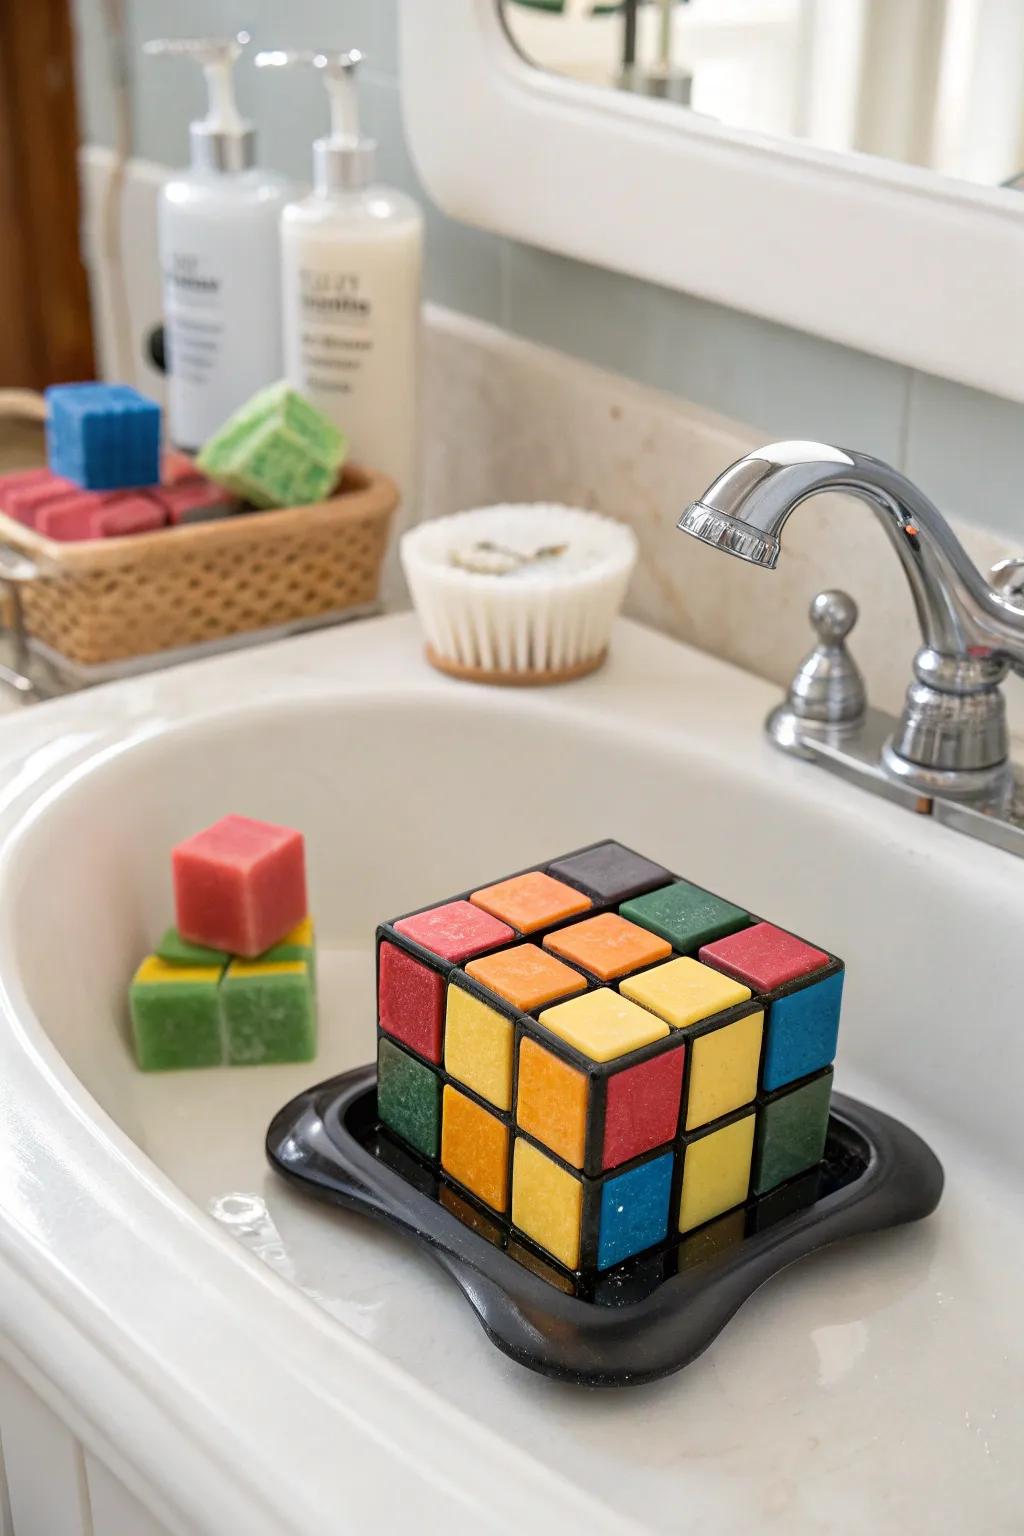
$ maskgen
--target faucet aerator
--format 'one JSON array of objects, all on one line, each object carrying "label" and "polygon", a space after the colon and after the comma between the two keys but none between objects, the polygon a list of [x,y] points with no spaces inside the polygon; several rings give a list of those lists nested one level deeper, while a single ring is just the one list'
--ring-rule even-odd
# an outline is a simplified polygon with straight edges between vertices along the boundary
[{"label": "faucet aerator", "polygon": [[685,509],[677,524],[678,529],[689,534],[709,546],[723,551],[760,568],[771,570],[776,567],[781,547],[778,539],[747,524],[737,521],[725,514],[696,500]]}]

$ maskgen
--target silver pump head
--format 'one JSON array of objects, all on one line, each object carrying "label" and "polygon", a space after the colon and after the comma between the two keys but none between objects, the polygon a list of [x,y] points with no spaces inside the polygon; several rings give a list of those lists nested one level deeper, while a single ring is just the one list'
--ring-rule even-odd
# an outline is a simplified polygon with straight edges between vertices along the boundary
[{"label": "silver pump head", "polygon": [[233,89],[233,66],[250,39],[248,32],[240,32],[234,37],[176,38],[146,41],[142,49],[149,56],[191,58],[203,68],[209,98],[207,116],[190,124],[191,161],[193,168],[223,172],[239,172],[253,167],[256,156],[256,138],[254,126],[239,114]]},{"label": "silver pump head", "polygon": [[363,189],[371,182],[374,173],[375,141],[360,134],[358,99],[356,80],[358,70],[366,58],[358,49],[334,52],[298,50],[270,50],[257,53],[254,62],[258,68],[304,66],[319,71],[327,92],[330,110],[330,131],[328,136],[315,141],[313,147],[314,186],[319,195]]}]

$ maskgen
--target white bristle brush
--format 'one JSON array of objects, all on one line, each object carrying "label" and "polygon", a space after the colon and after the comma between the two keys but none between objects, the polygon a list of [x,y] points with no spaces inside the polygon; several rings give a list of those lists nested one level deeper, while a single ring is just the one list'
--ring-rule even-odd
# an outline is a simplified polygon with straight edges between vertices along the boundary
[{"label": "white bristle brush", "polygon": [[583,675],[602,663],[636,558],[636,538],[628,527],[602,515],[559,505],[531,504],[482,507],[424,523],[403,535],[400,548],[402,566],[426,637],[428,658],[442,670],[465,678],[510,683],[558,682]]}]

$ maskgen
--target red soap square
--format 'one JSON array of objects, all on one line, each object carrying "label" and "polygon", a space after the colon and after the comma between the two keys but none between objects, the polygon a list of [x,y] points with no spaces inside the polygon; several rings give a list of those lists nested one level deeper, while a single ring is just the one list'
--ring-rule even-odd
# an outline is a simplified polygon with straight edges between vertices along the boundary
[{"label": "red soap square", "polygon": [[441,958],[454,963],[461,962],[514,939],[516,935],[511,927],[466,901],[459,900],[422,912],[394,923],[395,930]]},{"label": "red soap square", "polygon": [[54,479],[51,471],[44,467],[0,475],[0,506],[6,510],[8,498],[14,493],[30,487],[47,483]]},{"label": "red soap square", "polygon": [[391,943],[383,940],[379,949],[378,1014],[381,1029],[403,1043],[419,1055],[434,1063],[440,1063],[442,1046],[442,1022],[445,984],[442,976]]},{"label": "red soap square", "polygon": [[766,992],[820,969],[829,963],[829,955],[769,923],[763,922],[703,946],[698,953],[700,961],[760,991]]},{"label": "red soap square", "polygon": [[184,480],[197,478],[197,473],[193,459],[187,455],[176,450],[164,450],[161,461],[161,474],[160,483],[164,486],[172,486]]},{"label": "red soap square", "polygon": [[9,516],[30,527],[35,527],[37,515],[41,508],[63,497],[80,495],[82,491],[69,480],[48,473],[46,478],[10,491],[5,500],[5,510]]},{"label": "red soap square", "polygon": [[177,846],[172,853],[177,925],[183,939],[252,958],[275,944],[308,914],[303,836],[298,831],[232,814]]},{"label": "red soap square", "polygon": [[677,1132],[680,1107],[685,1047],[679,1046],[632,1067],[613,1074],[608,1078],[602,1162],[602,1168],[611,1168],[672,1140]]},{"label": "red soap square", "polygon": [[93,518],[102,505],[102,498],[94,492],[79,491],[74,494],[62,496],[49,502],[37,510],[35,521],[36,531],[46,537],[63,542],[79,541],[93,537]]},{"label": "red soap square", "polygon": [[227,491],[204,477],[194,475],[189,479],[183,479],[172,485],[162,487],[156,492],[170,522],[174,525],[197,521],[205,521],[229,515],[237,506],[237,502]]},{"label": "red soap square", "polygon": [[134,494],[102,498],[102,505],[93,512],[90,521],[90,537],[117,537],[158,530],[163,527],[167,519],[163,507],[153,499],[141,494]]}]

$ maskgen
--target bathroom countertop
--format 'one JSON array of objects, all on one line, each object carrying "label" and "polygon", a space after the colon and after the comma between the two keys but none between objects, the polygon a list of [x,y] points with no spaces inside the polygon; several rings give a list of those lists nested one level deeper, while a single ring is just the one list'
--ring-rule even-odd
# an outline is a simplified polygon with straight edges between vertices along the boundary
[{"label": "bathroom countertop", "polygon": [[[1024,1063],[1021,1032],[977,988],[1015,995],[1013,938],[1024,916],[1018,863],[769,751],[760,733],[775,687],[633,624],[619,623],[609,666],[581,684],[529,694],[458,685],[425,666],[414,619],[403,616],[347,626],[73,695],[0,720],[0,1172],[0,1308],[0,1356],[32,1365],[78,1413],[76,1433],[137,1467],[141,1487],[157,1491],[169,1530],[306,1536],[313,1511],[345,1511],[345,1529],[370,1530],[374,1511],[403,1496],[425,1534],[460,1529],[608,1532],[893,1536],[924,1530],[1017,1532],[1024,1484],[1018,1277],[1024,1268],[1016,1105]],[[437,732],[421,737],[442,764],[453,723],[465,721],[465,762],[511,754],[520,722],[533,722],[603,773],[615,732],[650,763],[650,795],[674,825],[672,786],[721,779],[735,799],[735,836],[752,838],[751,906],[772,860],[796,927],[822,907],[808,874],[823,842],[847,859],[825,937],[888,936],[892,1019],[867,1014],[850,1035],[837,1086],[906,1118],[934,1144],[948,1171],[947,1191],[934,1219],[821,1254],[771,1282],[738,1313],[711,1350],[677,1378],[616,1393],[583,1392],[536,1378],[494,1351],[439,1270],[390,1242],[386,1275],[362,1228],[346,1264],[325,1259],[318,1212],[279,1207],[273,1244],[230,1236],[198,1210],[208,1169],[197,1158],[177,1185],[96,1107],[20,995],[9,898],[19,835],[127,738],[150,745],[193,718],[223,725],[245,700],[324,712],[371,709],[365,719],[398,721],[409,707],[434,712]],[[133,1109],[163,1114],[154,1142],[180,1139],[184,1108],[145,1084]],[[240,1153],[238,1188],[264,1189],[261,1150]],[[259,1380],[236,1436],[230,1414],[245,1379]],[[147,1269],[154,1243],[173,1253],[164,1281]],[[927,1017],[910,1019],[907,1002],[930,988]],[[224,1147],[235,1148],[231,1106],[224,1105]],[[237,1097],[273,1090],[252,1076]],[[327,981],[351,961],[327,955]],[[973,1045],[956,1053],[969,1018]],[[364,752],[382,751],[367,725]]]}]

